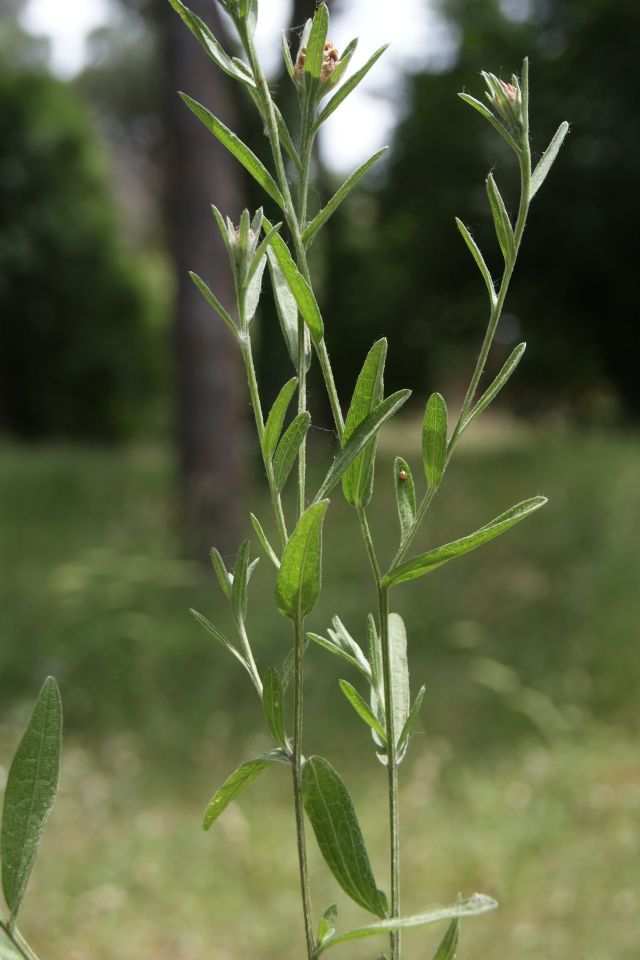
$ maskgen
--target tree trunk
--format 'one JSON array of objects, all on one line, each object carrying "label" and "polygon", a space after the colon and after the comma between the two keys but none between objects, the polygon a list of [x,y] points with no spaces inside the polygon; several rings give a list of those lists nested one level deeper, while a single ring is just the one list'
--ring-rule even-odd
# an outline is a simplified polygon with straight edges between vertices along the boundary
[{"label": "tree trunk", "polygon": [[[224,324],[203,299],[187,275],[190,269],[199,274],[228,308],[233,303],[233,283],[227,256],[209,207],[212,201],[237,222],[241,208],[240,177],[230,156],[180,100],[176,90],[184,90],[234,128],[234,108],[229,81],[209,59],[177,15],[165,3],[157,13],[164,49],[165,98],[167,143],[167,199],[169,239],[176,267],[175,347],[176,363],[176,428],[179,456],[182,515],[190,549],[204,556],[213,543],[225,552],[235,552],[245,477],[243,395],[244,380],[236,344]],[[189,6],[210,23],[217,37],[223,33],[217,12],[210,3],[194,0]]]}]

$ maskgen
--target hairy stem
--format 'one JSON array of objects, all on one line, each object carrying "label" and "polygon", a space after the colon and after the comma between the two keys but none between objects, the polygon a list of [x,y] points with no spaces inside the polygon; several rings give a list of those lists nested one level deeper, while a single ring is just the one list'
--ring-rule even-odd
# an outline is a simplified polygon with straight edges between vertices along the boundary
[{"label": "hairy stem", "polygon": [[312,958],[315,948],[308,870],[302,789],[302,775],[303,757],[302,753],[304,676],[304,618],[298,617],[294,623],[294,731],[292,767],[298,855],[307,950],[308,957]]}]

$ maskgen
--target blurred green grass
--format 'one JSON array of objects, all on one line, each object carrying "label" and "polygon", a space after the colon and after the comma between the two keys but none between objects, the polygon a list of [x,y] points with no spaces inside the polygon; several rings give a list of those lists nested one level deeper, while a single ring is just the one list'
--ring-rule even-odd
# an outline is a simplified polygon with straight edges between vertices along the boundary
[{"label": "blurred green grass", "polygon": [[[232,633],[212,572],[182,557],[175,531],[172,460],[161,447],[121,449],[3,447],[0,451],[1,596],[0,695],[4,703],[0,763],[8,760],[43,673],[53,672],[61,679],[68,733],[63,790],[43,851],[24,925],[47,960],[185,959],[301,956],[287,776],[264,777],[265,809],[256,791],[227,811],[213,835],[201,836],[197,824],[207,795],[235,763],[268,746],[257,703],[246,678],[187,614],[192,605]],[[464,534],[524,497],[544,492],[551,501],[542,513],[486,548],[396,592],[394,605],[407,619],[414,686],[428,684],[422,722],[403,770],[406,909],[413,910],[479,889],[502,899],[500,912],[465,926],[465,956],[557,960],[629,960],[637,956],[640,769],[637,757],[640,611],[637,534],[640,519],[639,442],[635,435],[539,431],[495,437],[488,430],[459,451],[421,539],[425,547]],[[326,753],[346,772],[378,864],[384,863],[384,773],[374,761],[366,732],[335,690],[343,667],[320,649],[308,651],[306,751]],[[374,600],[352,511],[335,495],[327,528],[324,593],[308,625],[321,633],[336,611],[357,637]],[[273,575],[263,560],[252,582],[249,625],[261,667],[282,661],[290,642],[288,624],[272,610]],[[391,453],[403,453],[418,469],[419,457],[403,424],[383,439],[372,522],[383,556],[391,556],[397,536],[391,481]],[[408,958],[422,955],[435,934],[408,935]],[[319,866],[318,909],[337,895],[332,883]],[[314,466],[328,453],[331,438],[317,433]],[[353,958],[374,956],[372,945],[348,951]],[[257,513],[268,524],[268,505],[260,492]]]}]

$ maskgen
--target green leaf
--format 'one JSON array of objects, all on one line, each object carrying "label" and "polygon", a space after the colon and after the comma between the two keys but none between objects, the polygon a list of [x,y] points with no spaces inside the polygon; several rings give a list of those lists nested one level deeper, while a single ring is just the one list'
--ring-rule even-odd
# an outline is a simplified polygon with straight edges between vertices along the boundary
[{"label": "green leaf", "polygon": [[334,461],[315,497],[315,501],[319,500],[331,491],[347,469],[368,443],[377,433],[382,425],[402,407],[411,394],[411,390],[402,390],[393,394],[377,406],[356,428]]},{"label": "green leaf", "polygon": [[490,173],[486,182],[487,193],[493,218],[496,235],[506,264],[510,263],[515,258],[515,243],[512,225],[501,194],[496,184],[492,173]]},{"label": "green leaf", "polygon": [[203,818],[203,830],[208,830],[235,797],[246,789],[266,768],[276,762],[290,764],[286,755],[282,750],[278,749],[268,752],[260,757],[244,763],[228,777],[224,784],[214,795],[210,801]]},{"label": "green leaf", "polygon": [[289,76],[292,81],[295,82],[295,72],[294,74],[295,67],[292,58],[285,30],[283,30],[281,36],[281,47],[283,56],[283,60]]},{"label": "green leaf", "polygon": [[391,569],[382,581],[384,586],[400,583],[414,579],[428,573],[447,562],[473,550],[498,536],[542,507],[547,501],[546,497],[539,496],[519,503],[474,533],[413,558]]},{"label": "green leaf", "polygon": [[[271,275],[277,312],[283,336],[293,365],[297,370],[298,362],[298,306],[281,269],[277,258],[273,249],[268,249],[267,254]],[[309,369],[311,358],[310,349],[305,346],[305,369]]]},{"label": "green leaf", "polygon": [[229,314],[204,281],[195,273],[190,271],[189,276],[207,302],[220,316],[231,331],[234,337],[237,338],[238,332],[237,326]]},{"label": "green leaf", "polygon": [[329,201],[318,213],[306,228],[303,234],[303,241],[305,245],[309,244],[315,236],[371,167],[388,149],[386,145],[355,170]]},{"label": "green leaf", "polygon": [[283,685],[277,670],[273,668],[269,668],[264,678],[263,685],[263,705],[265,717],[270,730],[274,738],[281,748],[286,749],[286,743],[284,713],[284,696]]},{"label": "green leaf", "polygon": [[42,686],[29,722],[12,761],[7,780],[0,837],[2,884],[4,896],[11,915],[11,926],[15,922],[36,858],[42,834],[57,794],[62,733],[62,707],[59,689],[54,677],[48,677]]},{"label": "green leaf", "polygon": [[418,693],[404,725],[401,730],[398,740],[397,748],[399,753],[406,753],[406,748],[408,745],[409,737],[413,726],[418,716],[423,702],[426,688],[423,684]]},{"label": "green leaf", "polygon": [[516,347],[510,355],[493,382],[480,398],[471,411],[462,425],[461,432],[470,424],[473,419],[488,407],[506,384],[514,372],[526,350],[526,343],[523,342]]},{"label": "green leaf", "polygon": [[390,44],[385,44],[374,53],[360,70],[355,73],[342,85],[328,102],[324,109],[320,114],[314,126],[314,130],[317,130],[335,111],[340,105],[361,82],[385,51]]},{"label": "green leaf", "polygon": [[[344,428],[343,444],[347,443],[358,427],[383,399],[384,393],[384,370],[387,352],[387,339],[383,338],[373,345],[366,358],[355,387]],[[342,482],[345,499],[354,506],[366,507],[372,497],[374,476],[377,436],[376,434],[343,475]]]},{"label": "green leaf", "polygon": [[271,198],[283,209],[285,205],[282,195],[275,181],[265,166],[251,150],[228,128],[209,111],[203,106],[184,93],[179,93],[185,103],[201,121],[253,177]]},{"label": "green leaf", "polygon": [[[397,750],[396,761],[398,765],[404,757],[404,752],[398,749],[401,736],[410,712],[410,691],[407,652],[407,638],[405,625],[401,616],[396,613],[390,613],[388,619],[388,632],[391,667],[390,671],[392,691],[393,715],[393,727]],[[386,717],[386,704],[383,705]]]},{"label": "green leaf", "polygon": [[279,494],[284,487],[297,456],[301,445],[309,429],[311,418],[308,411],[304,411],[296,416],[283,435],[278,445],[273,458],[274,480],[276,490]]},{"label": "green leaf", "polygon": [[411,470],[408,463],[402,457],[397,457],[394,464],[394,479],[397,507],[400,526],[401,539],[402,543],[412,527],[416,517],[416,501],[415,488]]},{"label": "green leaf", "polygon": [[266,460],[272,459],[280,438],[285,417],[289,406],[298,385],[298,378],[293,376],[282,388],[272,407],[267,420],[263,440],[263,454]]},{"label": "green leaf", "polygon": [[322,69],[324,50],[329,24],[329,12],[325,3],[321,3],[318,7],[314,16],[305,59],[304,72],[313,78],[319,80]]},{"label": "green leaf", "polygon": [[[277,233],[273,239],[271,247],[277,259],[278,264],[315,343],[317,344],[322,340],[324,333],[324,326],[318,305],[313,291],[298,269],[284,240]],[[265,218],[265,224],[270,227],[269,223]],[[297,343],[297,328],[296,330],[296,345]]]},{"label": "green leaf", "polygon": [[280,562],[277,555],[273,549],[257,517],[251,512],[250,517],[254,529],[268,559],[272,562],[277,570],[280,566]]},{"label": "green leaf", "polygon": [[254,81],[238,69],[217,40],[209,28],[202,19],[190,10],[179,0],[169,0],[171,5],[201,44],[208,56],[229,76],[251,86],[255,86]]},{"label": "green leaf", "polygon": [[335,926],[338,912],[336,904],[331,904],[324,913],[318,927],[317,941],[320,944],[335,933]]},{"label": "green leaf", "polygon": [[194,609],[190,609],[190,613],[203,628],[238,660],[252,677],[249,665],[243,656],[219,630],[204,616]]},{"label": "green leaf", "polygon": [[480,250],[465,224],[456,216],[455,220],[457,227],[473,257],[480,271],[486,285],[491,305],[494,306],[496,301],[496,294],[494,284],[487,266]]},{"label": "green leaf", "polygon": [[342,779],[327,760],[315,755],[305,763],[303,770],[303,801],[320,849],[327,864],[343,890],[359,905],[380,917],[387,916],[387,905],[385,895],[377,889],[364,840],[351,798]]},{"label": "green leaf", "polygon": [[246,620],[247,604],[248,570],[249,564],[249,553],[250,541],[246,538],[239,547],[234,568],[233,581],[231,588],[231,604],[234,616],[237,622]]},{"label": "green leaf", "polygon": [[320,635],[311,632],[307,634],[309,639],[330,652],[344,660],[352,666],[359,670],[369,679],[368,673],[363,670],[362,666],[353,655],[331,640],[329,640]]},{"label": "green leaf", "polygon": [[366,677],[370,678],[371,674],[371,668],[361,648],[349,633],[339,617],[335,616],[332,619],[333,629],[328,630],[329,635],[334,644],[338,645],[344,650],[350,653],[356,660],[361,671]]},{"label": "green leaf", "polygon": [[569,130],[569,125],[565,120],[559,127],[535,168],[532,174],[530,185],[529,199],[532,199],[541,187],[555,161]]},{"label": "green leaf", "polygon": [[322,529],[325,514],[329,504],[329,500],[324,500],[310,506],[302,515],[284,550],[276,586],[276,606],[282,615],[294,620],[309,613],[315,606],[321,587]]},{"label": "green leaf", "polygon": [[455,918],[449,925],[434,955],[433,960],[455,960],[457,950],[459,941],[459,919]]},{"label": "green leaf", "polygon": [[427,402],[423,424],[422,443],[423,464],[426,479],[430,487],[437,488],[440,483],[446,463],[447,448],[448,415],[445,401],[441,394],[433,393]]},{"label": "green leaf", "polygon": [[221,589],[228,601],[231,601],[231,585],[232,581],[222,557],[218,550],[212,546],[210,554],[213,567]]},{"label": "green leaf", "polygon": [[520,149],[516,141],[507,129],[485,104],[473,97],[465,93],[459,93],[458,95],[462,100],[470,105],[489,121],[494,128],[519,156]]},{"label": "green leaf", "polygon": [[354,687],[348,681],[340,679],[339,682],[340,689],[350,704],[358,715],[370,728],[376,732],[382,743],[386,743],[386,732],[366,702]]},{"label": "green leaf", "polygon": [[422,926],[451,919],[481,915],[496,908],[498,904],[493,898],[480,894],[476,894],[472,897],[455,904],[413,916],[401,918],[390,918],[329,938],[317,948],[315,953],[316,957],[326,950],[335,946],[358,939],[387,933],[393,930],[399,930]]}]

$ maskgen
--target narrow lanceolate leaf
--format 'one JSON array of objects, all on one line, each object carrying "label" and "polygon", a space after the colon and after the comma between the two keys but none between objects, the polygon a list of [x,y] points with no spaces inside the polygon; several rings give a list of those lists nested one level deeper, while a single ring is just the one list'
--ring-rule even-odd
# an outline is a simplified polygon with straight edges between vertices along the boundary
[{"label": "narrow lanceolate leaf", "polygon": [[555,161],[569,129],[568,123],[566,121],[561,124],[534,170],[531,179],[529,196],[531,200],[542,185]]},{"label": "narrow lanceolate leaf", "polygon": [[[393,725],[394,735],[397,748],[409,715],[411,706],[409,676],[407,652],[407,637],[405,625],[401,615],[390,612],[388,620],[389,647],[391,664],[391,680],[393,711]],[[396,760],[398,764],[402,761],[405,752],[397,750]]]},{"label": "narrow lanceolate leaf", "polygon": [[383,580],[383,584],[387,586],[411,580],[430,572],[440,566],[475,549],[498,536],[542,507],[547,501],[546,497],[539,496],[519,503],[474,533],[430,551],[405,562],[390,570]]},{"label": "narrow lanceolate leaf", "polygon": [[328,499],[311,505],[302,515],[284,550],[276,586],[276,606],[282,615],[294,620],[309,613],[315,606],[321,587],[322,529],[325,514],[329,503]]},{"label": "narrow lanceolate leaf", "polygon": [[304,69],[305,73],[315,79],[319,80],[322,68],[324,50],[329,24],[329,12],[325,3],[321,3],[318,7],[314,16],[306,54]]},{"label": "narrow lanceolate leaf", "polygon": [[260,757],[244,763],[227,779],[223,785],[213,796],[205,812],[203,819],[203,830],[208,830],[235,797],[246,789],[267,767],[274,763],[289,763],[287,756],[282,750],[278,749],[268,752]]},{"label": "narrow lanceolate leaf", "polygon": [[279,494],[284,487],[288,477],[297,457],[301,445],[309,429],[311,418],[307,410],[296,417],[288,427],[278,445],[273,458],[274,481],[276,490]]},{"label": "narrow lanceolate leaf", "polygon": [[[366,358],[356,384],[345,423],[343,442],[346,445],[358,427],[382,401],[384,393],[384,370],[387,351],[387,339],[383,338],[373,345]],[[372,497],[377,439],[377,433],[345,472],[342,479],[343,490],[345,498],[351,505],[358,507],[366,507]]]},{"label": "narrow lanceolate leaf", "polygon": [[448,414],[445,401],[441,394],[433,393],[427,402],[423,424],[422,441],[422,451],[425,476],[430,487],[438,488],[446,463],[447,449]]},{"label": "narrow lanceolate leaf", "polygon": [[315,236],[371,167],[389,148],[385,146],[366,161],[351,174],[325,206],[318,213],[306,228],[303,234],[303,241],[307,246]]},{"label": "narrow lanceolate leaf", "polygon": [[251,677],[251,672],[248,663],[242,655],[220,631],[204,616],[194,609],[190,609],[190,612],[194,618],[209,634],[235,657],[249,673]]},{"label": "narrow lanceolate leaf", "polygon": [[[298,362],[298,306],[281,269],[277,258],[273,249],[269,249],[267,253],[278,317],[285,342],[293,365],[297,370]],[[305,362],[305,367],[308,371],[310,364],[310,348],[306,351]]]},{"label": "narrow lanceolate leaf", "polygon": [[366,702],[354,687],[348,681],[340,679],[339,684],[340,688],[345,697],[358,715],[370,728],[376,732],[382,743],[386,742],[386,732]]},{"label": "narrow lanceolate leaf", "polygon": [[503,124],[492,112],[485,104],[468,94],[459,92],[458,96],[475,109],[484,117],[485,117],[517,154],[520,154],[520,148],[511,134]]},{"label": "narrow lanceolate leaf", "polygon": [[320,849],[327,864],[344,891],[358,904],[377,916],[384,918],[387,914],[386,896],[377,888],[362,833],[351,798],[342,779],[327,760],[315,755],[305,763],[303,770],[303,797],[305,809],[314,831]]},{"label": "narrow lanceolate leaf", "polygon": [[329,938],[317,948],[315,953],[316,957],[328,949],[350,941],[387,933],[393,930],[399,930],[423,926],[446,920],[476,916],[486,913],[496,908],[498,904],[493,898],[480,894],[476,894],[470,898],[451,905],[413,916],[387,919],[340,934]]},{"label": "narrow lanceolate leaf", "polygon": [[349,95],[358,86],[387,48],[389,44],[385,44],[376,51],[362,68],[351,76],[337,91],[329,101],[315,123],[314,129],[318,129],[333,113]]},{"label": "narrow lanceolate leaf", "polygon": [[367,679],[370,679],[369,675],[364,671],[361,665],[355,657],[347,651],[331,640],[317,634],[311,632],[306,635],[317,644],[345,661],[363,673]]},{"label": "narrow lanceolate leaf", "polygon": [[247,605],[247,589],[248,585],[249,553],[250,541],[246,538],[242,543],[238,551],[234,568],[233,581],[231,588],[231,603],[234,616],[237,622],[246,620]]},{"label": "narrow lanceolate leaf", "polygon": [[42,834],[55,799],[58,787],[62,729],[62,705],[58,685],[53,677],[48,677],[43,684],[27,727],[14,756],[9,772],[6,786],[0,840],[1,869],[3,892],[13,923],[19,910],[37,854]]},{"label": "narrow lanceolate leaf", "polygon": [[280,562],[277,555],[271,545],[258,518],[251,512],[250,517],[254,529],[268,559],[272,562],[277,570],[280,566]]},{"label": "narrow lanceolate leaf", "polygon": [[[324,334],[323,322],[315,296],[310,286],[298,269],[284,240],[277,233],[273,239],[271,247],[277,260],[278,264],[315,343],[319,343],[322,339]],[[265,220],[267,228],[271,225]]]},{"label": "narrow lanceolate leaf", "polygon": [[203,106],[184,93],[179,93],[185,103],[201,121],[255,179],[265,191],[280,207],[284,209],[284,199],[275,181],[265,166],[253,152],[228,128],[209,111]]},{"label": "narrow lanceolate leaf", "polygon": [[434,955],[433,960],[455,960],[456,953],[459,941],[459,919],[455,918],[449,925]]},{"label": "narrow lanceolate leaf", "polygon": [[251,86],[255,86],[254,81],[237,67],[226,53],[211,31],[201,18],[188,9],[180,0],[169,0],[171,5],[201,44],[207,54],[217,65],[221,69],[231,77]]},{"label": "narrow lanceolate leaf", "polygon": [[411,390],[402,390],[393,394],[381,403],[359,424],[334,461],[314,499],[318,501],[332,490],[347,469],[368,443],[377,433],[382,425],[400,409],[407,400],[411,394]]},{"label": "narrow lanceolate leaf", "polygon": [[281,748],[286,749],[284,711],[284,698],[283,685],[277,670],[270,667],[264,678],[263,687],[263,705],[265,717],[270,730],[274,738]]},{"label": "narrow lanceolate leaf", "polygon": [[488,407],[506,384],[513,374],[526,350],[526,343],[523,342],[516,347],[510,355],[493,382],[477,402],[469,414],[461,429],[465,429],[473,419]]},{"label": "narrow lanceolate leaf", "polygon": [[406,721],[399,735],[397,747],[399,753],[405,754],[411,731],[421,709],[426,689],[424,685],[420,688]]},{"label": "narrow lanceolate leaf", "polygon": [[515,243],[512,225],[503,199],[492,174],[490,173],[486,182],[487,193],[491,209],[496,235],[506,264],[511,262],[515,256]]},{"label": "narrow lanceolate leaf", "polygon": [[410,467],[403,458],[397,457],[394,464],[394,481],[399,522],[400,524],[401,541],[404,542],[416,518],[416,502],[415,487]]},{"label": "narrow lanceolate leaf", "polygon": [[206,301],[219,315],[231,331],[235,338],[238,332],[236,325],[230,315],[213,293],[205,282],[193,271],[188,274]]},{"label": "narrow lanceolate leaf", "polygon": [[231,601],[231,578],[226,568],[223,558],[217,549],[213,546],[210,553],[212,564],[221,589],[228,600]]},{"label": "narrow lanceolate leaf", "polygon": [[455,218],[457,227],[473,257],[480,271],[488,291],[490,302],[492,306],[495,304],[496,298],[495,288],[490,273],[479,248],[466,226],[459,218]]},{"label": "narrow lanceolate leaf", "polygon": [[295,376],[285,384],[280,391],[271,409],[267,419],[262,446],[265,459],[271,460],[274,454],[280,438],[285,417],[289,406],[297,387],[298,380]]},{"label": "narrow lanceolate leaf", "polygon": [[283,56],[283,60],[288,73],[291,80],[295,82],[294,64],[292,58],[286,32],[284,29],[281,35],[281,47]]}]

